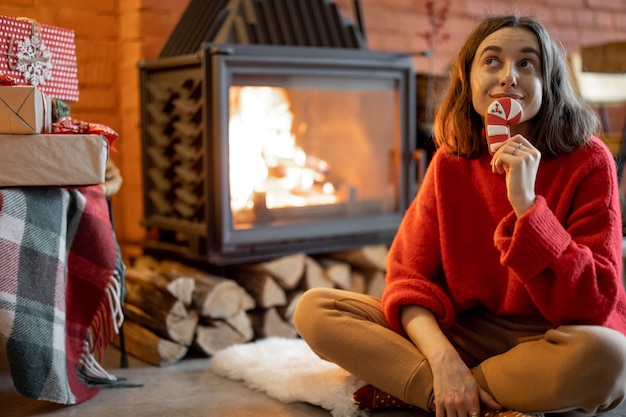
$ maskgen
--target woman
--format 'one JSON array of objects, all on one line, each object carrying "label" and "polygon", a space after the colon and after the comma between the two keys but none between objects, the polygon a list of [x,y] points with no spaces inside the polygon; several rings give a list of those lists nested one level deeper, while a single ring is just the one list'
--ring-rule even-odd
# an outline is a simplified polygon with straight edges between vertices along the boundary
[{"label": "woman", "polygon": [[[523,412],[562,412],[572,410],[592,414],[608,411],[620,405],[626,394],[626,298],[621,277],[621,220],[615,164],[610,152],[595,135],[599,126],[595,113],[584,105],[572,86],[565,57],[542,25],[530,17],[508,16],[488,18],[477,26],[460,51],[451,76],[451,87],[435,119],[435,140],[438,147],[416,199],[407,212],[389,251],[386,288],[381,299],[334,289],[313,289],[303,295],[294,318],[298,331],[316,353],[371,384],[370,390],[358,390],[356,399],[366,407],[376,407],[362,398],[364,392],[387,393],[405,403],[436,412],[436,417],[459,417],[493,415],[489,410],[516,410]],[[493,100],[508,96],[519,102],[524,112],[520,123],[510,126],[511,136],[490,155],[484,133],[484,115]],[[520,415],[512,411],[503,411],[500,415]]]}]

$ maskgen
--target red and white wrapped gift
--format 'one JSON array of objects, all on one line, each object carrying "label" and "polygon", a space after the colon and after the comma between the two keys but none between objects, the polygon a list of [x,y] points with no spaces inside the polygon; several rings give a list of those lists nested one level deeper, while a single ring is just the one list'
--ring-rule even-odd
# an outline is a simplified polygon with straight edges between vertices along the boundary
[{"label": "red and white wrapped gift", "polygon": [[12,77],[17,85],[31,85],[37,87],[48,97],[73,102],[77,102],[79,97],[75,41],[73,30],[38,23],[30,19],[0,16],[0,74],[4,73]]}]

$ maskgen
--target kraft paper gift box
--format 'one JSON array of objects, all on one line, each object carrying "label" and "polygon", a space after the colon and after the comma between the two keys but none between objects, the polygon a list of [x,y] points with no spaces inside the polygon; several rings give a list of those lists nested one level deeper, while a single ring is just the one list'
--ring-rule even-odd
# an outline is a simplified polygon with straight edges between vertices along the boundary
[{"label": "kraft paper gift box", "polygon": [[39,23],[31,19],[0,16],[0,72],[10,76],[19,85],[31,85],[39,88],[48,98],[55,98],[71,102],[77,102],[79,97],[76,58],[75,36],[72,30]]},{"label": "kraft paper gift box", "polygon": [[74,186],[100,184],[105,181],[105,173],[108,156],[108,142],[102,135],[82,134],[37,134],[33,135],[0,135],[0,187],[13,186]]},{"label": "kraft paper gift box", "polygon": [[40,90],[35,87],[29,86],[12,86],[6,87],[0,86],[0,134],[35,134],[44,132],[45,128],[51,124],[51,101],[43,95]]}]

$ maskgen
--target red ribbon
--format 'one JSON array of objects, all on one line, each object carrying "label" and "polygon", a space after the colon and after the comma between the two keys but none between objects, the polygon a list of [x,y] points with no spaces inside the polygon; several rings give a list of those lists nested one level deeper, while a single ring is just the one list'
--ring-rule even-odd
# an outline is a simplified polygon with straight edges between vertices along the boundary
[{"label": "red ribbon", "polygon": [[3,73],[0,73],[0,86],[15,86],[16,84],[16,82],[13,77]]},{"label": "red ribbon", "polygon": [[118,151],[113,147],[113,143],[119,138],[119,134],[108,126],[101,124],[85,122],[85,121],[74,119],[69,116],[61,117],[58,122],[52,123],[52,133],[85,134],[98,134],[104,136],[107,141],[108,141],[110,149],[116,152]]}]

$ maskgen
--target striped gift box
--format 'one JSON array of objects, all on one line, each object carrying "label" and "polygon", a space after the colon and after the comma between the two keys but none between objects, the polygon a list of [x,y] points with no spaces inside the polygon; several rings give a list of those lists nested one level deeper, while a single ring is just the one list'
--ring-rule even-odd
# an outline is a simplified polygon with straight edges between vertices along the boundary
[{"label": "striped gift box", "polygon": [[46,96],[72,102],[77,102],[79,97],[75,43],[73,31],[44,24],[40,24],[30,19],[0,16],[0,74],[4,73],[13,78],[17,85],[32,85],[38,87]]}]

